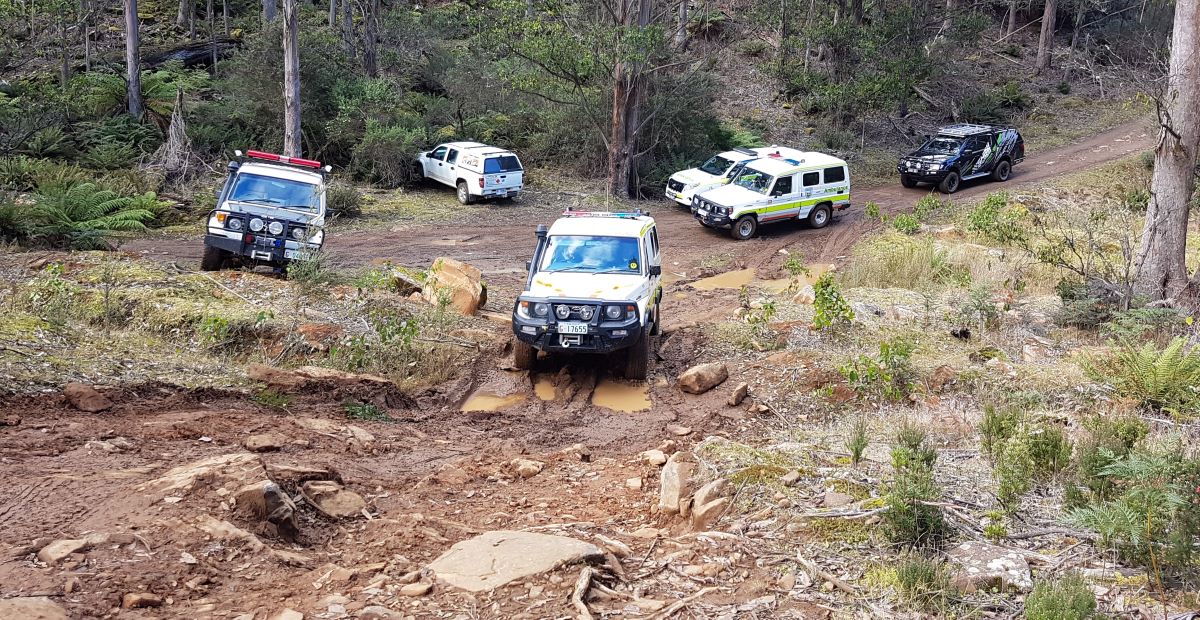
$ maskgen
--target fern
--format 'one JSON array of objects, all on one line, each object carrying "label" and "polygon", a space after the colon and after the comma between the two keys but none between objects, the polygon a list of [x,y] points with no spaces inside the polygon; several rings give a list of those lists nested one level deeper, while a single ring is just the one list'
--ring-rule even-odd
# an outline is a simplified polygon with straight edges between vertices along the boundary
[{"label": "fern", "polygon": [[1118,351],[1107,359],[1092,359],[1084,361],[1083,368],[1092,378],[1109,384],[1121,395],[1138,401],[1142,406],[1183,416],[1194,415],[1200,402],[1200,393],[1196,390],[1200,382],[1200,351],[1188,345],[1184,338],[1176,337],[1162,350],[1151,342],[1138,347],[1124,342]]},{"label": "fern", "polygon": [[113,233],[140,231],[145,229],[145,223],[154,218],[154,213],[145,207],[146,196],[140,197],[141,203],[135,205],[135,199],[120,196],[114,192],[97,188],[93,183],[84,183],[72,185],[58,185],[45,188],[36,198],[32,213],[33,223],[31,230],[31,237],[42,239],[54,245],[79,249],[107,249]]}]

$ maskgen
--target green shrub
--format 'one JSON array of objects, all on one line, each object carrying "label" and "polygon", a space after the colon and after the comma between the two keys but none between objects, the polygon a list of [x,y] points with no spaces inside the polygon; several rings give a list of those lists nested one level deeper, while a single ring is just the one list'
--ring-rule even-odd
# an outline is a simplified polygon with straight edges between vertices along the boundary
[{"label": "green shrub", "polygon": [[883,513],[884,528],[890,540],[895,544],[911,548],[932,548],[940,546],[950,532],[939,507],[927,504],[941,500],[942,492],[934,480],[931,468],[920,466],[909,466],[895,472],[894,478],[888,486],[884,501],[888,510]]},{"label": "green shrub", "polygon": [[914,208],[914,213],[918,219],[924,220],[935,212],[944,208],[950,204],[933,194],[929,194],[919,199]]},{"label": "green shrub", "polygon": [[1025,617],[1029,620],[1090,620],[1097,617],[1095,595],[1087,582],[1077,575],[1073,574],[1051,581],[1039,581],[1025,601]]},{"label": "green shrub", "polygon": [[888,232],[858,244],[853,249],[853,257],[848,267],[841,271],[841,281],[850,287],[902,288],[917,290],[929,287],[936,283],[958,281],[962,275],[959,269],[949,263],[945,252],[935,247],[933,240],[927,237],[914,237],[894,232]]},{"label": "green shrub", "polygon": [[1085,359],[1081,366],[1092,379],[1111,385],[1119,395],[1133,400],[1146,409],[1166,412],[1183,417],[1191,417],[1197,413],[1200,402],[1200,349],[1188,344],[1187,339],[1178,336],[1163,348],[1151,342],[1138,347],[1129,343],[1122,343],[1116,352],[1106,357],[1094,357]]},{"label": "green shrub", "polygon": [[736,46],[737,51],[742,54],[754,58],[759,58],[767,55],[771,48],[767,42],[760,39],[747,39],[739,42]]},{"label": "green shrub", "polygon": [[1149,432],[1149,428],[1145,422],[1134,416],[1113,416],[1095,415],[1084,419],[1084,426],[1087,432],[1080,442],[1076,451],[1075,481],[1066,487],[1065,502],[1069,507],[1082,507],[1090,502],[1111,499],[1114,490],[1113,482],[1101,474],[1112,464],[1128,455]]},{"label": "green shrub", "polygon": [[974,122],[1008,122],[1012,116],[1032,105],[1032,98],[1023,91],[1019,83],[1011,81],[1000,88],[984,92],[968,97],[961,102],[961,112],[964,119]]},{"label": "green shrub", "polygon": [[76,249],[109,249],[111,238],[120,233],[145,230],[145,223],[153,219],[154,214],[132,198],[124,198],[111,191],[100,189],[89,182],[68,187],[59,185],[40,189],[31,212],[32,216],[31,237],[42,240],[54,246]]},{"label": "green shrub", "polygon": [[821,275],[814,284],[814,326],[821,329],[851,324],[855,317],[854,312],[847,301],[841,294],[840,290],[831,273],[826,273]]},{"label": "green shrub", "polygon": [[348,400],[343,403],[343,410],[348,419],[363,421],[390,422],[394,421],[387,413],[374,404],[368,403],[364,403],[352,400]]},{"label": "green shrub", "polygon": [[917,609],[940,616],[947,606],[950,587],[950,572],[944,562],[912,554],[907,554],[898,560],[896,567],[896,579],[898,594],[903,601]]},{"label": "green shrub", "polygon": [[904,420],[895,435],[891,454],[893,468],[897,470],[910,469],[915,467],[931,469],[937,460],[937,451],[929,444],[926,429],[911,420]]},{"label": "green shrub", "polygon": [[873,201],[867,201],[865,208],[865,214],[868,219],[877,220],[881,219],[881,211],[879,205]]},{"label": "green shrub", "polygon": [[1021,434],[1017,434],[1004,443],[996,460],[993,473],[997,480],[997,496],[1001,506],[1010,513],[1016,510],[1022,497],[1032,489],[1035,464],[1031,455],[1029,444]]},{"label": "green shrub", "polygon": [[87,150],[82,159],[88,167],[104,170],[114,170],[127,167],[133,164],[139,155],[138,151],[130,144],[112,141],[114,142],[102,142]]},{"label": "green shrub", "polygon": [[4,196],[0,195],[0,243],[19,243],[25,241],[28,236],[30,228],[28,207],[15,203]]},{"label": "green shrub", "polygon": [[290,261],[287,266],[287,279],[305,291],[311,291],[335,281],[336,277],[329,264],[329,256],[321,249],[314,250],[304,250],[295,258]]},{"label": "green shrub", "polygon": [[850,434],[846,442],[846,447],[851,455],[851,464],[856,467],[861,463],[865,449],[869,446],[869,441],[867,421],[864,416],[860,416],[855,419],[851,428]]},{"label": "green shrub", "polygon": [[413,163],[413,155],[426,145],[429,139],[425,129],[415,129],[398,126],[385,126],[372,124],[367,127],[366,133],[353,151],[351,169],[362,178],[389,187],[395,187],[411,183],[419,179],[420,172]]},{"label": "green shrub", "polygon": [[1177,310],[1172,308],[1140,308],[1113,313],[1110,319],[1101,325],[1101,333],[1118,341],[1130,342],[1150,339],[1165,341],[1165,336],[1178,335],[1187,328],[1186,318]]},{"label": "green shrub", "polygon": [[1056,291],[1062,302],[1060,310],[1056,313],[1055,320],[1060,326],[1071,327],[1088,330],[1094,330],[1111,320],[1114,310],[1112,306],[1099,297],[1101,293],[1093,290],[1087,284],[1073,280],[1063,279],[1056,286]]},{"label": "green shrub", "polygon": [[892,220],[892,227],[897,231],[904,234],[914,234],[920,231],[921,224],[917,216],[910,214],[898,214]]},{"label": "green shrub", "polygon": [[363,197],[361,193],[352,185],[340,182],[333,182],[326,188],[326,206],[329,213],[339,217],[353,218],[361,216]]},{"label": "green shrub", "polygon": [[62,277],[63,269],[60,264],[54,263],[44,268],[41,273],[27,284],[24,291],[22,302],[25,308],[54,327],[61,327],[74,316],[79,307],[83,292],[81,288],[74,283]]},{"label": "green shrub", "polygon": [[1021,224],[1022,212],[1009,206],[1009,200],[1006,192],[992,192],[977,205],[968,216],[967,230],[971,232],[1001,243],[1007,243],[1021,240],[1025,238],[1025,234]]},{"label": "green shrub", "polygon": [[817,130],[815,136],[820,143],[830,150],[837,151],[845,150],[853,146],[855,142],[855,136],[851,131],[831,125],[824,125]]},{"label": "green shrub", "polygon": [[61,127],[53,126],[41,130],[36,133],[25,142],[21,149],[21,154],[36,158],[45,159],[59,157],[68,157],[73,154],[75,147],[73,142]]},{"label": "green shrub", "polygon": [[990,459],[994,463],[1002,451],[1003,446],[1014,434],[1023,419],[1023,415],[1019,409],[988,404],[984,406],[983,415],[979,430],[981,441],[981,449]]},{"label": "green shrub", "polygon": [[281,409],[286,409],[292,400],[291,396],[272,389],[263,389],[254,394],[252,400],[258,405],[270,408]]},{"label": "green shrub", "polygon": [[912,343],[900,338],[880,342],[880,353],[876,356],[861,355],[838,368],[839,372],[856,392],[863,396],[896,402],[904,401],[911,392],[915,377],[911,365],[910,360],[914,347]]},{"label": "green shrub", "polygon": [[994,329],[1000,325],[1001,313],[993,299],[991,288],[980,284],[971,288],[964,303],[959,306],[959,321],[966,327],[976,327],[982,330]]}]

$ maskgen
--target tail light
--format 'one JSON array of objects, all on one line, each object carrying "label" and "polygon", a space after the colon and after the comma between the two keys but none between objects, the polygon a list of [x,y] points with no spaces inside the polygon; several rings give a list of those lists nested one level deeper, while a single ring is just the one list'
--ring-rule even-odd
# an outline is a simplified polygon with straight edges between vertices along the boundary
[{"label": "tail light", "polygon": [[481,176],[478,181],[479,187],[483,188],[485,184],[485,179]]},{"label": "tail light", "polygon": [[319,161],[298,158],[252,150],[247,150],[247,157],[269,161],[275,161],[281,163],[306,167],[315,169],[319,169],[321,165]]}]

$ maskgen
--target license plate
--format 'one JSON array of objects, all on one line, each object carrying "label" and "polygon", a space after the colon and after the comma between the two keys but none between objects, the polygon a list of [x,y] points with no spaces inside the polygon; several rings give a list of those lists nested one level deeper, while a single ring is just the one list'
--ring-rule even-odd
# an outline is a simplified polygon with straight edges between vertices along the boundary
[{"label": "license plate", "polygon": [[588,334],[588,324],[584,323],[573,323],[558,323],[558,333],[571,334]]},{"label": "license plate", "polygon": [[696,213],[699,217],[703,218],[708,216],[708,212],[707,211],[703,209],[699,209]]},{"label": "license plate", "polygon": [[286,249],[284,253],[285,259],[294,259],[298,257],[300,253],[296,250]]}]

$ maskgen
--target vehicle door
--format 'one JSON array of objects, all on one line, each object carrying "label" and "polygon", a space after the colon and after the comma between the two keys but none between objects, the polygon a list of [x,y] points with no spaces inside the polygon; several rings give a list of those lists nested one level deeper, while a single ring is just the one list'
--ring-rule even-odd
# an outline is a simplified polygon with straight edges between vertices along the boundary
[{"label": "vehicle door", "polygon": [[836,204],[843,202],[848,201],[849,188],[846,167],[841,165],[825,168],[822,172],[822,195],[828,197],[832,203]]},{"label": "vehicle door", "polygon": [[960,170],[962,176],[980,173],[985,162],[983,157],[985,148],[988,144],[988,138],[984,135],[976,135],[965,138],[960,157]]},{"label": "vehicle door", "polygon": [[759,217],[760,221],[768,221],[782,219],[795,216],[800,207],[799,203],[800,197],[795,181],[795,175],[784,175],[776,178],[769,193],[765,211]]},{"label": "vehicle door", "polygon": [[652,295],[650,302],[653,303],[661,301],[662,292],[661,288],[662,260],[660,244],[656,227],[652,227],[645,237],[647,273],[650,275],[649,281],[650,291]]},{"label": "vehicle door", "polygon": [[491,192],[506,195],[511,191],[515,191],[523,185],[523,168],[518,158],[512,154],[494,154],[485,157],[483,163],[483,187]]},{"label": "vehicle door", "polygon": [[426,154],[423,164],[423,171],[425,176],[440,181],[444,181],[443,168],[444,170],[444,160],[448,150],[448,146],[442,145]]},{"label": "vehicle door", "polygon": [[812,205],[816,203],[822,194],[821,172],[817,170],[804,172],[798,175],[801,187],[800,186],[796,200],[798,209],[795,215],[799,218],[805,218],[811,209]]},{"label": "vehicle door", "polygon": [[454,148],[449,148],[445,157],[443,172],[444,176],[443,181],[451,185],[455,185],[457,181],[461,176],[458,172],[457,168],[460,151]]}]

